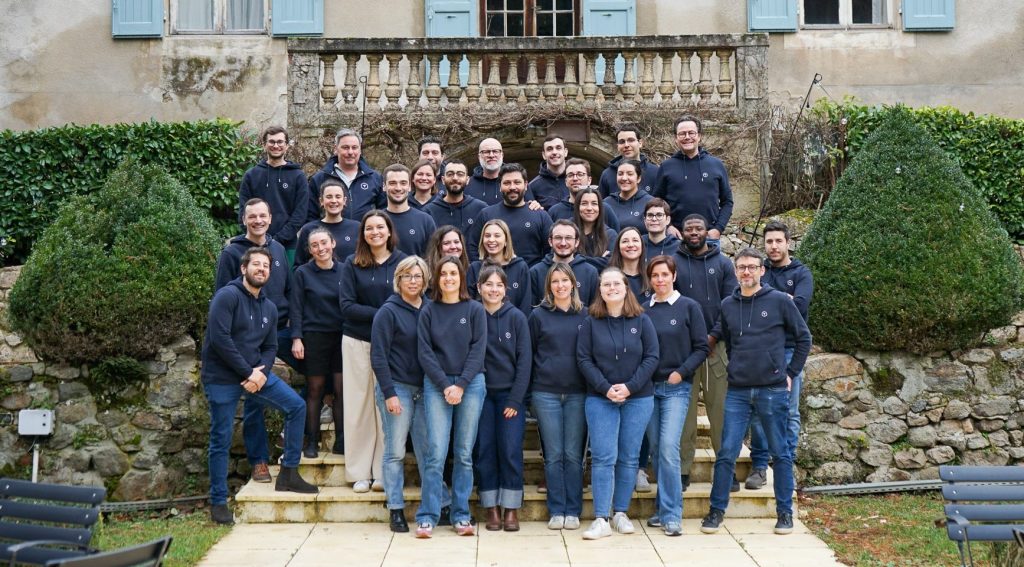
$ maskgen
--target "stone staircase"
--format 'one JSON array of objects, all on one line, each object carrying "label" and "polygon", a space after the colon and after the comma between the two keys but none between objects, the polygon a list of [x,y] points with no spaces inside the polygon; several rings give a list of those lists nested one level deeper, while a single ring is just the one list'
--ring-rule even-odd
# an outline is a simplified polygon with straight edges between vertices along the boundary
[{"label": "stone staircase", "polygon": [[[344,456],[329,453],[334,437],[333,425],[323,425],[321,451],[316,459],[302,459],[299,469],[305,479],[321,487],[320,494],[307,495],[275,491],[273,483],[261,484],[250,481],[236,494],[236,520],[251,523],[323,522],[386,522],[388,518],[384,492],[355,493],[344,479]],[[683,518],[702,518],[709,508],[712,472],[715,458],[708,435],[710,424],[704,415],[698,418],[698,447],[691,472],[691,484],[683,496]],[[521,521],[546,521],[548,517],[544,494],[537,491],[537,485],[543,477],[543,462],[539,448],[539,438],[535,423],[528,421],[524,446],[524,503],[519,515]],[[744,489],[731,495],[728,517],[775,517],[775,504],[772,486],[771,470],[765,488],[753,491]],[[419,477],[414,457],[409,450],[406,459],[406,482],[405,495],[407,517],[412,520],[420,500]],[[629,513],[632,518],[646,518],[654,513],[656,488],[653,492],[635,493]],[[744,480],[750,469],[749,450],[744,446],[737,464],[737,476]],[[584,493],[583,518],[593,518],[592,493],[587,489]],[[473,517],[482,518],[482,510],[476,509]],[[277,467],[270,468],[276,479]],[[472,499],[475,507],[477,498],[475,493]]]}]

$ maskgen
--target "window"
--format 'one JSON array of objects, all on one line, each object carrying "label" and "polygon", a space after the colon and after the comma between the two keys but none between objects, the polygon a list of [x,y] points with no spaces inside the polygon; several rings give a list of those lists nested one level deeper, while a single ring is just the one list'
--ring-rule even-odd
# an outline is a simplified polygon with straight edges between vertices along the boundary
[{"label": "window", "polygon": [[258,33],[266,33],[266,15],[265,0],[172,0],[173,20],[175,33],[235,34]]},{"label": "window", "polygon": [[484,35],[492,37],[553,36],[575,36],[578,32],[579,0],[482,0],[482,7]]},{"label": "window", "polygon": [[803,0],[803,22],[805,26],[821,26],[826,27],[849,26],[881,26],[887,24],[885,12],[886,0]]}]

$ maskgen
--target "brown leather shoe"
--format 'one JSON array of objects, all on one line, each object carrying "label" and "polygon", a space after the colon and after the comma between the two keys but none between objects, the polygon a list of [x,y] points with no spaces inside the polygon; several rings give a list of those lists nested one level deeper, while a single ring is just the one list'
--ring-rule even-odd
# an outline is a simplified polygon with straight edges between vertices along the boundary
[{"label": "brown leather shoe", "polygon": [[489,531],[498,531],[502,530],[502,523],[498,507],[489,507],[487,510],[487,519],[484,527]]},{"label": "brown leather shoe", "polygon": [[520,526],[517,513],[517,509],[504,509],[504,531],[515,532],[520,530]]},{"label": "brown leather shoe", "polygon": [[258,463],[253,465],[251,477],[254,482],[263,483],[270,483],[272,479],[267,463]]}]

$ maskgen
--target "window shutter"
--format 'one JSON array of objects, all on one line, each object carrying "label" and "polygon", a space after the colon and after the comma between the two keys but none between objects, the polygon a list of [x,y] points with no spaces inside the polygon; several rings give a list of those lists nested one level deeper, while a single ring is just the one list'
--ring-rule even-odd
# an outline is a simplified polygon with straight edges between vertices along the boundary
[{"label": "window shutter", "polygon": [[163,33],[163,0],[112,0],[112,37],[117,38],[128,38],[161,37]]},{"label": "window shutter", "polygon": [[324,27],[324,5],[323,0],[272,0],[271,31],[273,36],[297,36],[322,35]]},{"label": "window shutter", "polygon": [[798,26],[797,5],[797,0],[748,0],[748,27],[751,32],[781,32],[796,31]]},{"label": "window shutter", "polygon": [[[636,36],[636,0],[583,0],[583,36]],[[595,76],[598,84],[604,84],[604,78],[606,62],[603,57],[595,61]],[[614,64],[616,81],[622,83],[625,65],[624,59],[621,55],[616,57]]]},{"label": "window shutter", "polygon": [[903,16],[903,29],[910,31],[935,31],[952,30],[955,26],[955,0],[903,0],[902,8]]},{"label": "window shutter", "polygon": [[[426,0],[425,5],[425,28],[427,37],[475,37],[479,36],[477,9],[478,0]],[[442,87],[446,86],[449,79],[450,62],[445,59],[439,65],[439,76]],[[468,84],[469,68],[468,60],[463,59],[459,66],[459,73],[460,81],[464,84]],[[429,74],[429,61],[425,66]]]}]

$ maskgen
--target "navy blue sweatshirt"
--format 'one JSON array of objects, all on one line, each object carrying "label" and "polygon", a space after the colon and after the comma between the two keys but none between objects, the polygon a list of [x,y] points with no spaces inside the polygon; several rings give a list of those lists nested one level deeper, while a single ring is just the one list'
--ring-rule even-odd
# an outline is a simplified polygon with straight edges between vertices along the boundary
[{"label": "navy blue sweatshirt", "polygon": [[362,341],[370,341],[372,321],[377,311],[393,293],[394,274],[397,264],[407,255],[396,249],[383,264],[376,264],[365,269],[354,265],[354,255],[342,264],[341,287],[339,298],[342,316],[345,320],[343,334]]},{"label": "navy blue sweatshirt", "polygon": [[733,198],[726,169],[722,161],[701,149],[695,158],[689,158],[680,151],[662,162],[658,178],[655,182],[653,195],[667,201],[670,205],[673,224],[682,231],[683,219],[690,214],[695,213],[701,214],[708,222],[708,228],[724,232],[733,210]]},{"label": "navy blue sweatshirt", "polygon": [[306,332],[327,333],[343,332],[343,319],[339,299],[341,284],[342,264],[334,259],[331,269],[321,269],[313,260],[295,269],[290,301],[293,312],[290,329],[292,338],[302,338]]},{"label": "navy blue sweatshirt", "polygon": [[652,294],[651,289],[643,290],[643,279],[640,274],[633,275],[625,274],[627,282],[637,301],[643,306],[649,301]]},{"label": "navy blue sweatshirt", "polygon": [[604,397],[614,384],[625,384],[630,393],[630,398],[644,397],[653,395],[652,377],[658,366],[659,354],[658,338],[650,318],[645,313],[637,317],[628,318],[622,317],[589,318],[584,321],[577,343],[577,362],[587,382],[589,395]]},{"label": "navy blue sweatshirt", "polygon": [[[608,196],[619,192],[617,181],[617,172],[618,166],[624,159],[622,155],[614,157],[602,172],[599,181],[599,189],[603,197],[608,197]],[[641,192],[648,193],[652,193],[659,171],[659,166],[649,161],[647,156],[641,152],[639,159],[641,163],[642,174],[639,183]]]},{"label": "navy blue sweatshirt", "polygon": [[487,207],[481,211],[467,238],[470,258],[478,257],[478,246],[482,227],[488,220],[501,219],[508,225],[516,255],[520,256],[531,266],[539,262],[549,250],[548,237],[552,223],[550,216],[543,210],[532,211],[528,206],[511,207],[501,203]]},{"label": "navy blue sweatshirt", "polygon": [[692,381],[693,375],[707,357],[710,351],[707,339],[707,330],[699,304],[693,300],[674,292],[666,301],[657,302],[652,298],[644,304],[645,312],[651,319],[659,340],[660,354],[658,367],[653,378],[654,382],[666,381],[672,372],[677,372],[688,382]]},{"label": "navy blue sweatshirt", "polygon": [[204,384],[238,385],[250,376],[254,368],[263,366],[263,373],[269,375],[273,367],[277,349],[277,307],[261,292],[256,298],[245,288],[241,276],[217,291],[210,303],[208,320],[201,355],[202,364],[201,375]]},{"label": "navy blue sweatshirt", "polygon": [[576,357],[578,337],[585,321],[588,317],[586,307],[577,312],[565,311],[542,303],[533,310],[528,318],[533,352],[533,369],[532,390],[556,394],[580,394],[586,392],[586,382],[578,366]]},{"label": "navy blue sweatshirt", "polygon": [[335,242],[334,259],[339,262],[344,262],[350,255],[354,254],[359,232],[359,222],[344,218],[338,223],[326,223],[322,219],[310,222],[305,225],[300,229],[294,262],[296,268],[308,262],[311,258],[308,249],[308,235],[314,228],[325,228],[333,235]]},{"label": "navy blue sweatshirt", "polygon": [[[278,328],[284,328],[289,322],[289,297],[292,283],[291,272],[288,267],[287,254],[284,246],[268,235],[264,246],[270,250],[272,258],[272,264],[268,281],[262,288],[261,295],[265,295],[277,307],[278,317]],[[240,277],[241,258],[248,249],[258,245],[247,239],[245,235],[233,237],[219,255],[214,287],[215,291],[223,287],[232,281]]]},{"label": "navy blue sweatshirt", "polygon": [[[789,294],[792,298],[805,322],[808,322],[809,306],[813,296],[813,276],[808,267],[795,258],[791,258],[788,265],[780,267],[771,266],[770,262],[766,263],[766,271],[761,280],[762,285],[768,285],[777,290]],[[786,346],[793,346],[791,343]]]},{"label": "navy blue sweatshirt", "polygon": [[426,376],[441,390],[450,385],[447,376],[451,375],[458,376],[454,384],[465,389],[477,374],[484,372],[487,341],[487,331],[486,312],[480,303],[470,300],[451,304],[433,302],[422,309],[418,324],[418,353],[420,362]]},{"label": "navy blue sweatshirt", "polygon": [[358,163],[358,172],[350,185],[341,178],[335,169],[338,163],[337,156],[332,155],[322,169],[313,175],[309,180],[309,203],[306,221],[312,221],[321,217],[319,202],[320,194],[320,185],[326,178],[332,178],[342,182],[345,187],[346,203],[343,213],[344,218],[360,221],[365,213],[374,208],[383,209],[386,205],[386,197],[383,191],[383,180],[380,174],[375,170],[361,157]]},{"label": "navy blue sweatshirt", "polygon": [[644,209],[646,205],[653,197],[645,191],[640,190],[628,199],[623,199],[618,192],[604,198],[605,214],[616,218],[620,227],[620,231],[628,227],[637,227],[643,236],[647,231],[644,221]]},{"label": "navy blue sweatshirt", "polygon": [[[596,268],[583,256],[576,254],[570,264],[577,281],[577,288],[581,302],[585,305],[590,304],[597,293],[599,274]],[[555,262],[553,254],[548,254],[538,263],[530,268],[531,290],[535,290],[535,298],[541,298],[546,295],[544,284],[548,273]]]},{"label": "navy blue sweatshirt", "polygon": [[440,196],[424,207],[424,211],[432,217],[437,227],[451,225],[460,229],[463,235],[467,235],[474,224],[481,211],[486,208],[487,204],[477,199],[465,195],[459,203],[453,204],[446,201]]},{"label": "navy blue sweatshirt", "polygon": [[656,256],[663,255],[672,256],[681,244],[681,240],[667,233],[660,243],[651,243],[649,234],[645,234],[642,239],[645,249],[647,261],[649,261]]},{"label": "navy blue sweatshirt", "polygon": [[[722,302],[721,325],[729,359],[727,368],[729,387],[764,387],[785,385],[787,377],[795,377],[801,372],[811,347],[811,333],[792,300],[786,294],[767,286],[762,286],[752,297],[743,297],[739,288]],[[787,334],[795,338],[795,349],[788,367],[785,358],[785,346]]]},{"label": "navy blue sweatshirt", "polygon": [[371,336],[371,366],[385,398],[396,396],[395,382],[422,388],[424,375],[419,361],[417,333],[419,315],[423,307],[430,303],[425,297],[420,308],[416,308],[402,299],[400,295],[394,293],[378,311],[373,320]]},{"label": "navy blue sweatshirt", "polygon": [[506,301],[494,314],[487,313],[487,341],[485,361],[486,373],[485,377],[486,387],[489,391],[499,391],[510,390],[507,406],[521,412],[524,408],[524,400],[529,384],[532,365],[532,348],[529,328],[526,316],[518,309]]},{"label": "navy blue sweatshirt", "polygon": [[298,230],[306,221],[309,192],[306,177],[300,165],[289,161],[279,167],[270,166],[265,159],[246,172],[241,183],[239,194],[239,219],[244,229],[244,208],[247,201],[252,198],[260,198],[268,203],[272,217],[271,224],[268,233],[289,249],[294,249]]},{"label": "navy blue sweatshirt", "polygon": [[410,207],[410,209],[402,213],[386,212],[393,222],[395,231],[398,237],[398,249],[408,255],[416,255],[424,258],[429,239],[436,228],[435,220],[428,214]]},{"label": "navy blue sweatshirt", "polygon": [[569,197],[569,191],[566,184],[564,170],[561,175],[556,175],[550,170],[545,162],[541,162],[538,175],[534,179],[530,181],[528,187],[537,201],[548,211],[556,204]]},{"label": "navy blue sweatshirt", "polygon": [[[500,176],[492,179],[484,177],[482,166],[476,166],[473,171],[467,184],[464,191],[465,195],[469,196],[484,202],[487,206],[498,204],[503,201],[502,195],[500,189]],[[529,201],[534,200],[533,193],[528,186],[524,194],[524,201]]]},{"label": "navy blue sweatshirt", "polygon": [[[508,264],[502,267],[506,274],[508,281],[506,288],[506,301],[516,307],[525,314],[529,314],[533,304],[533,289],[531,285],[530,269],[526,262],[520,256],[515,256]],[[479,274],[483,265],[482,261],[478,260],[471,263],[468,272],[467,281],[471,296],[475,299],[479,299],[478,282]]]},{"label": "navy blue sweatshirt", "polygon": [[718,320],[722,300],[731,295],[738,285],[733,264],[728,258],[720,253],[720,248],[715,245],[709,245],[709,250],[701,256],[693,256],[685,245],[681,243],[674,257],[677,267],[677,275],[675,287],[682,295],[695,300],[700,304],[709,335],[721,340],[722,336]]}]

